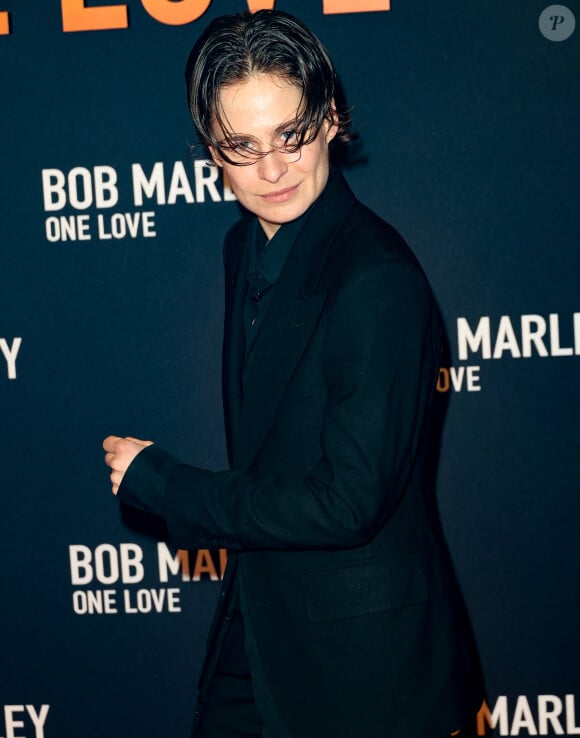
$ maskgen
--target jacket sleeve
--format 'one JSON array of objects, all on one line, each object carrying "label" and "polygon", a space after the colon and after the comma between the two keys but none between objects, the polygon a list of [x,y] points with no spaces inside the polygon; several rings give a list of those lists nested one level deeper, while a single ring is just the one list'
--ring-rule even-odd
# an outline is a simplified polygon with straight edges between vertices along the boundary
[{"label": "jacket sleeve", "polygon": [[180,547],[221,546],[235,550],[261,548],[279,549],[348,548],[366,543],[385,524],[404,492],[417,457],[434,390],[440,354],[440,327],[431,292],[419,267],[411,261],[383,261],[358,271],[336,292],[327,308],[325,370],[329,392],[320,435],[322,453],[314,467],[303,475],[259,474],[239,470],[212,472],[178,462],[157,446],[148,447],[136,457],[126,474],[118,494],[121,500],[156,513],[165,518],[172,541]]}]

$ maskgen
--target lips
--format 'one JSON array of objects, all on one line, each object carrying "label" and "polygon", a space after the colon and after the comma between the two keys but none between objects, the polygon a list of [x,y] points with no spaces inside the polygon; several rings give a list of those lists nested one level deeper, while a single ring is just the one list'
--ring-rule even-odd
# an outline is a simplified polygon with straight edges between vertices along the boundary
[{"label": "lips", "polygon": [[292,197],[298,188],[299,185],[294,185],[294,186],[286,188],[273,192],[266,193],[260,196],[268,202],[275,203],[284,202]]}]

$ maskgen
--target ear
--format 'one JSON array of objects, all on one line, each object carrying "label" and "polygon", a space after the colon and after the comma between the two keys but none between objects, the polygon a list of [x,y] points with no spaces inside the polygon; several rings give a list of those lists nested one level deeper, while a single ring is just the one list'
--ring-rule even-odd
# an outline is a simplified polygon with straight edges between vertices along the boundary
[{"label": "ear", "polygon": [[207,147],[210,153],[212,159],[215,165],[219,167],[223,167],[223,160],[220,155],[218,150],[212,145],[208,145]]},{"label": "ear", "polygon": [[334,139],[338,132],[339,128],[338,119],[338,115],[336,109],[336,105],[334,99],[331,100],[330,113],[327,122],[328,127],[327,128],[325,137],[325,141],[327,145]]}]

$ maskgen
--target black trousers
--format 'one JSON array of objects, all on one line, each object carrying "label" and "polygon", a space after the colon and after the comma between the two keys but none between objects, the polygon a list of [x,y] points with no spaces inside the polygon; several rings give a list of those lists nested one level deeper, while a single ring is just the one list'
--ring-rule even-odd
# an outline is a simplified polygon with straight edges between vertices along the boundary
[{"label": "black trousers", "polygon": [[193,727],[192,738],[262,738],[264,725],[256,707],[249,665],[244,645],[243,621],[238,607],[232,613],[229,625],[223,641],[215,670],[202,703],[198,704]]}]

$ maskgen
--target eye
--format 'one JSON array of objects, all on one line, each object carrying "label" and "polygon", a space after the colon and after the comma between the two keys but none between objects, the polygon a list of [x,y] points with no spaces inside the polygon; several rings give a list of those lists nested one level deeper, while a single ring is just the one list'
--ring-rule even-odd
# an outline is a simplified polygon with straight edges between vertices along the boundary
[{"label": "eye", "polygon": [[258,142],[252,139],[247,139],[239,138],[237,139],[232,139],[223,145],[221,148],[225,159],[231,163],[238,164],[250,164],[262,156]]},{"label": "eye", "polygon": [[289,147],[293,146],[297,144],[299,140],[299,132],[294,129],[290,129],[280,134],[280,138],[284,147]]},{"label": "eye", "polygon": [[255,142],[248,140],[240,140],[234,142],[231,147],[230,147],[232,151],[240,153],[255,153],[259,151],[259,150]]}]

